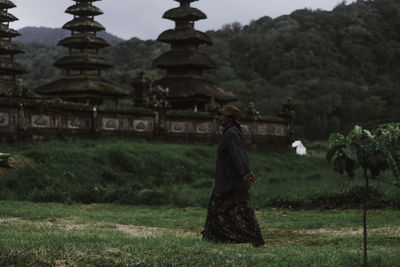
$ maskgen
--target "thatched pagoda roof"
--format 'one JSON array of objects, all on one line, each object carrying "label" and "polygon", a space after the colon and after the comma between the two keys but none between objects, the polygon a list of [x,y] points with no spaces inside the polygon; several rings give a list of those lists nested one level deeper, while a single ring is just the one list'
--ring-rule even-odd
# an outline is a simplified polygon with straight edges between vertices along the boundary
[{"label": "thatched pagoda roof", "polygon": [[203,96],[207,98],[214,97],[218,100],[223,101],[233,101],[237,100],[236,96],[229,92],[224,91],[223,89],[216,86],[211,82],[207,80],[201,78],[187,77],[166,77],[161,79],[154,82],[152,86],[160,86],[164,88],[169,88],[169,98],[189,98],[197,96]]},{"label": "thatched pagoda roof", "polygon": [[79,48],[83,47],[88,48],[103,48],[107,46],[109,46],[108,42],[101,38],[97,37],[93,35],[82,35],[80,36],[76,36],[68,37],[63,39],[58,42],[58,45],[70,48]]},{"label": "thatched pagoda roof", "polygon": [[16,6],[13,2],[6,0],[0,0],[0,9],[8,9],[16,7]]},{"label": "thatched pagoda roof", "polygon": [[180,7],[168,10],[168,11],[164,13],[163,18],[175,21],[180,20],[191,21],[195,21],[207,18],[206,14],[205,14],[201,11],[198,9],[188,6],[186,7]]},{"label": "thatched pagoda roof", "polygon": [[206,34],[202,32],[196,30],[192,28],[188,28],[181,30],[182,29],[176,30],[167,30],[160,34],[157,40],[162,42],[169,43],[186,43],[205,44],[212,45],[212,41],[210,37]]},{"label": "thatched pagoda roof", "polygon": [[[106,60],[95,53],[86,49],[100,49],[109,45],[105,40],[96,36],[96,32],[106,30],[103,26],[91,18],[104,13],[99,9],[90,3],[100,0],[74,0],[76,4],[66,9],[66,13],[74,15],[74,19],[66,23],[62,28],[68,30],[72,31],[72,35],[59,41],[58,45],[71,48],[83,49],[78,53],[71,49],[68,55],[63,57],[55,62],[53,66],[67,70],[67,77],[41,86],[34,90],[44,98],[61,98],[70,101],[78,101],[96,99],[120,98],[129,95],[124,90],[100,77],[100,73],[93,74],[89,74],[85,71],[97,71],[113,67]],[[71,70],[82,74],[74,74]]]},{"label": "thatched pagoda roof", "polygon": [[0,11],[0,22],[9,22],[16,21],[19,19],[17,18],[13,15],[9,13],[5,12],[1,10]]},{"label": "thatched pagoda roof", "polygon": [[40,95],[51,95],[55,97],[58,95],[60,96],[65,95],[80,95],[89,94],[96,95],[100,98],[108,97],[113,96],[120,96],[122,97],[128,95],[126,91],[111,83],[102,79],[80,78],[65,78],[43,85],[33,90]]},{"label": "thatched pagoda roof", "polygon": [[169,93],[168,98],[171,102],[171,105],[179,109],[192,108],[201,103],[201,109],[214,98],[219,102],[226,102],[238,100],[232,93],[224,91],[223,89],[216,86],[210,81],[201,78],[202,71],[216,67],[215,63],[205,54],[198,52],[198,46],[202,44],[212,45],[212,39],[204,33],[194,29],[194,21],[208,18],[203,12],[195,8],[190,7],[190,3],[197,0],[174,0],[180,3],[180,7],[171,9],[164,13],[163,18],[175,21],[176,25],[175,29],[165,31],[159,35],[158,40],[159,41],[171,44],[171,51],[163,54],[153,61],[153,66],[163,69],[167,69],[167,76],[154,82],[152,86],[160,86],[164,88],[169,88]]},{"label": "thatched pagoda roof", "polygon": [[83,32],[90,31],[102,31],[106,29],[99,23],[95,21],[88,18],[76,18],[66,23],[62,28],[65,29],[73,31]]},{"label": "thatched pagoda roof", "polygon": [[5,55],[13,54],[17,54],[24,53],[22,49],[17,45],[13,43],[7,42],[1,42],[0,40],[0,54]]},{"label": "thatched pagoda roof", "polygon": [[24,67],[20,64],[0,57],[0,73],[3,74],[11,74],[9,75],[18,74],[22,74],[27,72]]},{"label": "thatched pagoda roof", "polygon": [[173,0],[181,3],[189,3],[194,2],[199,0]]},{"label": "thatched pagoda roof", "polygon": [[99,56],[94,56],[86,54],[83,54],[79,55],[71,55],[65,56],[55,62],[53,66],[64,69],[83,70],[95,70],[104,69],[112,67],[112,65],[108,63],[105,59]]},{"label": "thatched pagoda roof", "polygon": [[156,67],[162,68],[181,67],[190,66],[194,66],[198,69],[210,69],[216,67],[215,63],[206,55],[196,51],[170,51],[160,56],[154,60],[153,65]]},{"label": "thatched pagoda roof", "polygon": [[90,5],[86,3],[79,3],[77,4],[72,6],[68,8],[67,9],[65,12],[73,15],[86,16],[95,16],[103,14],[102,10],[97,7]]},{"label": "thatched pagoda roof", "polygon": [[10,38],[15,37],[20,35],[20,33],[14,30],[7,27],[6,25],[0,24],[0,38]]}]

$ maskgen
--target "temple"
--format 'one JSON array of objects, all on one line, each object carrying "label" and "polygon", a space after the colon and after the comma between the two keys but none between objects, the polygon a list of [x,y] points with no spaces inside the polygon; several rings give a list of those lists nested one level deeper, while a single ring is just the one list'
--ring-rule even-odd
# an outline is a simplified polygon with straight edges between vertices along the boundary
[{"label": "temple", "polygon": [[9,13],[8,14],[8,9],[16,7],[16,6],[13,2],[6,0],[0,0],[0,96],[8,96],[14,92],[18,91],[22,91],[22,85],[16,82],[16,75],[22,74],[26,72],[25,68],[21,65],[15,62],[14,61],[14,55],[19,54],[23,52],[16,44],[12,43],[12,38],[21,35],[16,31],[9,28],[9,23],[18,20],[16,17]]},{"label": "temple", "polygon": [[57,98],[68,101],[91,104],[96,105],[104,103],[104,100],[110,100],[116,103],[128,94],[124,90],[113,84],[101,78],[101,71],[113,67],[106,60],[99,55],[99,50],[109,45],[105,40],[96,36],[96,33],[105,29],[101,24],[94,20],[94,17],[104,13],[92,3],[101,0],[73,0],[77,3],[67,9],[66,13],[73,15],[73,19],[65,24],[63,28],[71,31],[71,36],[59,41],[58,45],[65,47],[69,49],[69,55],[61,58],[55,62],[54,66],[66,71],[66,77],[48,84],[36,88],[35,91],[43,98]]},{"label": "temple", "polygon": [[[75,4],[67,9],[66,13],[73,15],[73,19],[62,27],[72,33],[57,44],[68,49],[69,53],[55,62],[55,66],[65,71],[65,77],[34,89],[37,94],[22,86],[22,79],[16,79],[16,75],[24,73],[26,69],[13,61],[15,55],[23,52],[10,41],[19,33],[9,28],[9,23],[17,19],[6,11],[16,6],[10,1],[0,0],[0,142],[23,140],[44,140],[53,138],[118,136],[131,137],[150,140],[163,140],[169,142],[206,143],[215,143],[220,141],[220,128],[215,118],[215,112],[218,106],[237,99],[234,95],[216,86],[202,77],[204,71],[215,68],[214,62],[206,55],[198,51],[201,44],[211,45],[212,41],[206,34],[194,29],[194,22],[206,18],[204,13],[190,5],[194,0],[175,0],[181,5],[164,13],[163,17],[175,21],[175,29],[164,31],[157,39],[170,45],[170,51],[160,56],[154,61],[154,65],[166,71],[166,76],[154,82],[141,71],[133,81],[134,93],[129,94],[117,86],[101,78],[102,71],[112,66],[98,52],[109,44],[95,35],[105,28],[93,18],[104,13],[92,3],[101,0],[73,0]],[[288,103],[281,117],[261,116],[252,104],[241,119],[241,128],[248,144],[258,144],[268,147],[286,147],[291,143],[292,103]],[[113,101],[119,105],[108,105]]]},{"label": "temple", "polygon": [[203,71],[210,69],[216,68],[215,63],[206,55],[198,51],[199,45],[205,44],[212,45],[212,40],[204,33],[194,29],[194,22],[208,17],[203,12],[190,6],[190,3],[198,0],[174,0],[180,3],[180,7],[171,9],[164,13],[163,18],[171,20],[175,22],[175,29],[167,30],[160,34],[157,40],[163,42],[170,44],[171,50],[157,58],[153,63],[154,66],[166,70],[166,76],[158,80],[154,81],[153,86],[159,86],[169,89],[168,99],[171,105],[172,109],[187,109],[204,111],[215,105],[222,105],[225,103],[236,100],[236,97],[231,93],[225,91],[202,77]]}]

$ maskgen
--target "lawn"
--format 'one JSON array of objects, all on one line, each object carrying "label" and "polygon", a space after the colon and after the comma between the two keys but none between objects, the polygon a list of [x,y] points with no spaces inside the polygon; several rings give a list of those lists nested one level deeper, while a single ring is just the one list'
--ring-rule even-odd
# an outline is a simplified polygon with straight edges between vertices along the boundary
[{"label": "lawn", "polygon": [[[0,200],[12,200],[37,202],[92,203],[113,203],[135,205],[173,205],[181,207],[206,207],[213,184],[213,178],[215,170],[216,146],[159,143],[151,143],[144,141],[119,138],[106,138],[95,140],[55,140],[44,142],[31,142],[0,146],[0,152],[12,154],[12,163],[16,169],[8,170],[0,167]],[[294,151],[275,151],[259,147],[248,150],[251,165],[257,177],[257,184],[252,188],[253,204],[255,208],[265,208],[269,207],[310,209],[361,208],[364,198],[363,180],[360,175],[355,178],[340,175],[333,171],[333,164],[325,160],[325,151],[307,156],[297,156]],[[396,187],[371,180],[370,195],[371,199],[370,208],[391,208],[400,209],[400,190]],[[385,173],[386,179],[390,180],[391,173]]]},{"label": "lawn", "polygon": [[[201,240],[201,232],[207,210],[200,207],[181,208],[174,206],[140,206],[105,204],[64,204],[9,201],[0,201],[0,266],[130,266],[295,266],[362,266],[362,216],[360,210],[288,210],[268,208],[260,209],[256,212],[264,237],[268,245],[266,249],[254,248],[248,244],[216,244]],[[400,261],[400,212],[391,210],[370,210],[369,215],[369,261],[372,266],[397,266]]]}]

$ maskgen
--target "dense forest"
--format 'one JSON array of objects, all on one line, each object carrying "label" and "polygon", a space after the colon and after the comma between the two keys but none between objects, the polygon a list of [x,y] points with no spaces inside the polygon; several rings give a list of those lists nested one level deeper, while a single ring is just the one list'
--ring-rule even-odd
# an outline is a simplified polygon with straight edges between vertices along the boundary
[{"label": "dense forest", "polygon": [[[263,17],[244,26],[238,23],[225,24],[220,30],[207,32],[214,41],[214,46],[201,48],[220,66],[217,70],[207,72],[205,76],[227,90],[234,92],[240,99],[238,105],[244,109],[251,100],[262,114],[276,114],[280,112],[282,105],[289,97],[295,104],[294,132],[296,137],[311,139],[326,139],[330,132],[345,132],[356,123],[368,128],[382,122],[396,121],[400,118],[400,32],[400,0],[359,0],[352,4],[341,3],[331,11],[302,9],[278,18]],[[145,41],[134,38],[127,41],[113,44],[104,50],[102,55],[114,64],[114,68],[104,73],[104,77],[130,90],[132,80],[142,69],[151,80],[160,77],[164,73],[152,67],[152,60],[162,53],[168,50],[168,46],[151,40]],[[66,48],[36,44],[22,43],[25,54],[17,57],[17,61],[25,65],[31,73],[23,75],[24,83],[32,88],[60,77],[62,73],[52,66],[56,59],[67,53]]]},{"label": "dense forest", "polygon": [[[18,30],[21,35],[12,40],[23,43],[38,43],[50,46],[57,45],[58,41],[68,36],[72,33],[68,30],[58,28],[36,27],[25,27]],[[125,40],[109,33],[104,31],[98,32],[98,36],[112,43],[117,43],[121,42]]]}]

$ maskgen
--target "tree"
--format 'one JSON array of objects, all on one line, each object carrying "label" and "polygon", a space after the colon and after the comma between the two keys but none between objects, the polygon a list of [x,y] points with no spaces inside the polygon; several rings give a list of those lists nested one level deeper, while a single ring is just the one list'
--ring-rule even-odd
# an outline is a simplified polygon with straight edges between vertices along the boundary
[{"label": "tree", "polygon": [[[356,169],[362,168],[365,181],[365,198],[363,218],[364,252],[364,266],[367,266],[367,219],[368,199],[369,179],[379,180],[390,184],[400,188],[400,123],[385,124],[372,131],[367,130],[357,126],[352,129],[347,136],[337,133],[331,134],[329,138],[329,146],[326,158],[330,161],[334,157],[334,162],[335,170],[341,174],[345,173],[354,178]],[[379,174],[390,169],[395,179],[394,181],[384,180],[380,179]]]},{"label": "tree", "polygon": [[[314,11],[309,9],[297,10],[291,14],[275,18],[263,17],[244,26],[237,22],[224,25],[220,30],[207,32],[213,41],[214,46],[200,46],[200,52],[209,55],[220,69],[206,71],[203,76],[222,88],[235,93],[244,106],[250,101],[264,114],[271,112],[276,115],[285,99],[290,97],[296,100],[296,118],[294,126],[294,134],[297,138],[317,140],[327,139],[331,131],[348,131],[356,124],[361,126],[375,128],[378,124],[390,122],[399,118],[400,86],[400,0],[369,0],[352,2],[348,4],[344,1],[332,11]],[[115,66],[103,72],[102,77],[128,90],[132,89],[131,83],[136,74],[142,71],[153,80],[161,78],[164,74],[164,70],[154,68],[151,62],[161,54],[169,50],[169,45],[151,40],[144,41],[137,38],[133,38],[127,41],[113,44],[102,51],[102,56]],[[58,59],[67,54],[66,48],[34,44],[21,44],[25,54],[17,54],[15,60],[26,67],[29,72],[21,76],[26,87],[34,88],[62,77],[62,72],[51,65]]]}]

